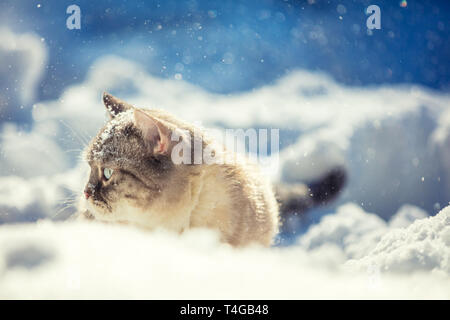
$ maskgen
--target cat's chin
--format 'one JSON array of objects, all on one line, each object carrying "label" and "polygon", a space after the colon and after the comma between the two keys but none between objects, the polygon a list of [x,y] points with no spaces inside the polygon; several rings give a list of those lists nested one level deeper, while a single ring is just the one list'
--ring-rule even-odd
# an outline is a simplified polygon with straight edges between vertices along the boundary
[{"label": "cat's chin", "polygon": [[81,206],[84,209],[90,213],[95,220],[108,221],[112,222],[116,219],[113,219],[112,214],[107,208],[103,208],[101,205],[97,205],[93,203],[94,202],[88,200],[84,200]]},{"label": "cat's chin", "polygon": [[115,205],[112,211],[105,209],[100,206],[96,206],[92,201],[87,200],[83,205],[86,209],[92,215],[95,220],[103,222],[126,225],[132,225],[143,229],[152,230],[161,228],[177,232],[180,232],[188,227],[189,220],[184,216],[177,219],[169,219],[171,215],[166,212],[154,212],[151,210],[135,207],[126,202],[119,203]]},{"label": "cat's chin", "polygon": [[123,224],[135,224],[139,225],[144,224],[145,226],[145,219],[146,215],[144,211],[140,209],[132,207],[128,205],[120,204],[115,210],[111,210],[105,206],[100,203],[95,203],[91,200],[85,200],[83,207],[93,216],[95,220],[106,222],[116,223]]},{"label": "cat's chin", "polygon": [[173,212],[168,209],[164,210],[160,209],[155,210],[148,207],[144,208],[136,207],[126,200],[119,201],[108,208],[101,203],[96,203],[90,198],[80,197],[80,200],[78,204],[78,212],[88,212],[91,219],[103,222],[116,224],[137,226],[144,229],[151,230],[160,228],[177,232],[181,232],[189,227],[189,214],[177,214],[177,212]]}]

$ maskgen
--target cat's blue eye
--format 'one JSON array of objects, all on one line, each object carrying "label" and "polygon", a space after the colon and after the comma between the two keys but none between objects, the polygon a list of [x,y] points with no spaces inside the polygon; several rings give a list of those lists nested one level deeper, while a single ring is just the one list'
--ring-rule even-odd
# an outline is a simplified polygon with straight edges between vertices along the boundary
[{"label": "cat's blue eye", "polygon": [[108,168],[104,168],[103,173],[105,179],[108,180],[110,179],[113,173],[113,169]]}]

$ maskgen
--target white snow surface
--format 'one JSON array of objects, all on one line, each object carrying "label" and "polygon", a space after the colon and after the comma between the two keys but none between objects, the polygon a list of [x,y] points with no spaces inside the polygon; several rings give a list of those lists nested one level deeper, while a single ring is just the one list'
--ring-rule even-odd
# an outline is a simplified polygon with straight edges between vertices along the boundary
[{"label": "white snow surface", "polygon": [[436,216],[416,220],[406,228],[395,228],[383,235],[381,239],[370,253],[362,258],[358,261],[349,261],[348,265],[358,265],[365,268],[369,265],[377,265],[381,270],[406,274],[410,272],[416,272],[419,270],[430,271],[434,273],[440,273],[450,277],[450,206],[445,208]]},{"label": "white snow surface", "polygon": [[[397,298],[416,299],[429,298],[450,299],[450,289],[449,249],[450,243],[450,206],[435,216],[417,221],[405,229],[386,230],[381,240],[369,254],[357,260],[351,260],[346,264],[340,248],[330,246],[318,248],[311,251],[300,245],[282,248],[268,248],[253,247],[242,249],[234,249],[218,242],[215,234],[204,230],[192,230],[182,235],[171,234],[163,231],[143,232],[126,227],[91,223],[62,222],[58,223],[44,221],[37,224],[5,225],[0,228],[0,299],[24,298],[28,299],[45,298],[88,298],[221,299],[338,298]],[[354,205],[347,205],[343,210],[349,215],[366,215],[370,220],[370,214],[364,213]],[[322,221],[318,227],[324,229],[323,235],[330,229],[339,229],[339,220],[332,223]],[[350,245],[344,241],[340,243],[344,249]],[[332,237],[329,242],[331,244],[340,237]]]},{"label": "white snow surface", "polygon": [[[25,298],[222,298],[450,298],[450,230],[449,223],[450,175],[450,95],[415,86],[347,87],[339,84],[323,74],[297,70],[264,87],[248,92],[224,95],[210,93],[183,81],[157,78],[144,72],[141,66],[118,57],[100,57],[83,81],[66,89],[57,100],[35,102],[32,108],[33,124],[31,130],[24,130],[12,122],[3,124],[0,133],[0,293],[0,299]],[[127,227],[93,223],[51,222],[72,212],[69,205],[79,196],[86,181],[87,167],[80,159],[81,150],[105,122],[105,109],[100,101],[105,90],[139,107],[163,108],[186,120],[208,128],[228,128],[271,127],[280,129],[282,146],[279,167],[269,173],[272,179],[293,182],[314,180],[328,169],[340,165],[348,169],[349,183],[337,202],[327,208],[332,212],[310,227],[291,247],[233,249],[218,242],[214,233],[194,229],[180,236],[161,231],[150,233]],[[18,82],[17,90],[2,90],[0,101],[9,113],[16,108],[24,108],[32,100],[46,61],[46,49],[36,35],[18,35],[4,29],[0,34],[0,59],[8,62],[9,68],[0,68],[1,87]]]}]

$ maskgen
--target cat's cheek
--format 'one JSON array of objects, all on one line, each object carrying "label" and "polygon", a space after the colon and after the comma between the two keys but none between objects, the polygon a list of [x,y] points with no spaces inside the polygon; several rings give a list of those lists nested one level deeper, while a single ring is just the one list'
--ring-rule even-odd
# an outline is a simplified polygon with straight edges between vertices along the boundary
[{"label": "cat's cheek", "polygon": [[85,208],[93,215],[95,219],[101,220],[105,220],[104,219],[107,214],[106,210],[94,204],[93,200],[89,199],[88,199],[86,200],[85,201]]},{"label": "cat's cheek", "polygon": [[85,200],[84,203],[86,209],[90,212],[91,212],[94,217],[98,216],[97,215],[97,208],[93,205],[92,201],[88,200]]}]

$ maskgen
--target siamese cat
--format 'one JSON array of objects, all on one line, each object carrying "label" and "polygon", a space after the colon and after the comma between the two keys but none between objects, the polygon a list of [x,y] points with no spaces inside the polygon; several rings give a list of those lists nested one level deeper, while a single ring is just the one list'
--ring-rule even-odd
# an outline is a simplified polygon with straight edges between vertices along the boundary
[{"label": "siamese cat", "polygon": [[[146,229],[164,228],[180,233],[189,228],[209,228],[218,231],[222,241],[234,246],[243,246],[254,243],[269,247],[280,227],[280,213],[302,212],[335,196],[343,185],[343,176],[341,171],[328,174],[313,190],[305,185],[287,186],[277,186],[278,200],[272,186],[260,172],[256,165],[226,149],[200,129],[161,110],[137,108],[105,92],[103,101],[111,119],[92,140],[85,151],[85,158],[91,169],[89,178],[84,191],[84,202],[81,217],[106,222],[129,224]],[[198,163],[180,162],[178,157],[192,156],[195,143],[219,160],[232,156],[236,161],[215,161],[211,163]]]}]

